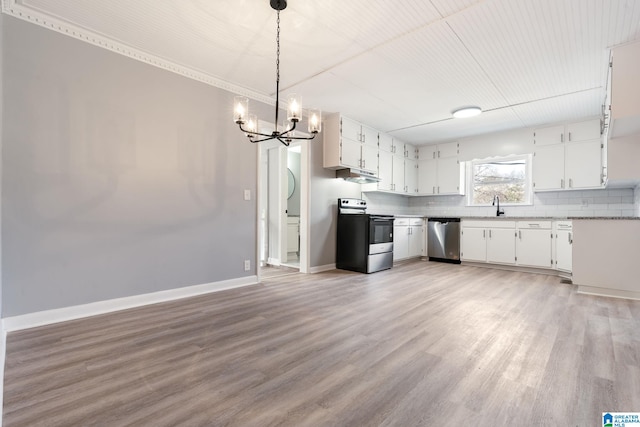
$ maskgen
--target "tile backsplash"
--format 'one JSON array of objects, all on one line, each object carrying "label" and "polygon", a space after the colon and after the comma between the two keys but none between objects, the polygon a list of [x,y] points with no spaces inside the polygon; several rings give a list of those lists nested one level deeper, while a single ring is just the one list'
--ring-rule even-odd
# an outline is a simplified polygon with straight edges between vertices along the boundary
[{"label": "tile backsplash", "polygon": [[[524,206],[517,206],[501,205],[506,217],[615,217],[640,216],[640,187],[625,189],[623,188],[534,193],[532,205]],[[471,216],[495,216],[496,209],[492,206],[482,207],[472,207],[466,206],[466,196],[439,196],[409,197],[386,193],[368,192],[363,194],[363,198],[368,201],[368,212],[403,215],[448,216],[460,217]]]}]

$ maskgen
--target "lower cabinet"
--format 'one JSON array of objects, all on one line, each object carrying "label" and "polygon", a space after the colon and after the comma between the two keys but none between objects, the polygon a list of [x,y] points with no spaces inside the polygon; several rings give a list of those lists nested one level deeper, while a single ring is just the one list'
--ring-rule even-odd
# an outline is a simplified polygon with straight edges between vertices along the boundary
[{"label": "lower cabinet", "polygon": [[554,223],[553,230],[555,234],[555,267],[559,272],[572,273],[572,246],[573,242],[572,223],[571,221],[558,221]]},{"label": "lower cabinet", "polygon": [[517,221],[517,228],[516,250],[517,258],[516,265],[523,266],[541,268],[554,268],[552,257],[552,240],[551,221]]},{"label": "lower cabinet", "polygon": [[523,221],[495,220],[463,220],[461,230],[461,261],[489,263],[548,269],[556,269],[561,272],[571,273],[572,267],[572,232],[571,221],[539,221],[535,220]]},{"label": "lower cabinet", "polygon": [[516,226],[514,221],[463,221],[461,231],[461,258],[463,261],[486,262],[502,264],[515,264],[516,253],[515,230]]},{"label": "lower cabinet", "polygon": [[422,256],[424,251],[424,230],[422,218],[397,218],[394,222],[394,248],[393,257],[394,261],[418,257]]}]

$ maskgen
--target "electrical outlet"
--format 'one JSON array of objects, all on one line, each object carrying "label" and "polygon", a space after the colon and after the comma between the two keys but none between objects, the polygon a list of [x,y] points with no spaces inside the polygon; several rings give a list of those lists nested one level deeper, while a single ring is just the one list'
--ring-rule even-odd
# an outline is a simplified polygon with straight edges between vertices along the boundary
[{"label": "electrical outlet", "polygon": [[250,260],[245,260],[244,263],[244,269],[245,271],[249,271],[251,267],[250,266]]},{"label": "electrical outlet", "polygon": [[582,199],[582,207],[588,207],[589,205],[588,199]]},{"label": "electrical outlet", "polygon": [[245,189],[244,192],[244,200],[247,201],[251,200],[251,190],[249,189]]}]

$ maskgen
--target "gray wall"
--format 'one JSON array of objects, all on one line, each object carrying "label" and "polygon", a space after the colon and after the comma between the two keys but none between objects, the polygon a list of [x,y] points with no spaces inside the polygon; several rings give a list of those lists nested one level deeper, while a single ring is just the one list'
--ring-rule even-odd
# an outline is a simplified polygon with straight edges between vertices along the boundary
[{"label": "gray wall", "polygon": [[4,57],[4,42],[3,44],[4,36],[4,23],[5,19],[4,15],[0,12],[0,318],[3,317],[2,303],[3,299],[2,272],[3,271],[2,258],[2,181],[3,170],[2,163],[2,149],[1,140],[3,133],[3,107],[4,99],[3,95],[4,77],[3,61]]},{"label": "gray wall", "polygon": [[[232,94],[165,71],[5,15],[2,24],[2,77],[4,82],[2,144],[2,304],[4,317],[246,276],[255,274],[256,230],[256,146],[248,143],[231,119]],[[251,102],[259,117],[271,114],[271,107]],[[243,201],[243,188],[252,190],[252,201]],[[251,259],[252,271],[243,271],[244,259]]]},{"label": "gray wall", "polygon": [[360,185],[335,178],[335,170],[323,169],[323,149],[322,138],[322,133],[314,141],[310,142],[310,173],[311,177],[310,184],[310,267],[317,267],[335,264],[336,247],[337,199],[343,197],[359,198],[361,196]]}]

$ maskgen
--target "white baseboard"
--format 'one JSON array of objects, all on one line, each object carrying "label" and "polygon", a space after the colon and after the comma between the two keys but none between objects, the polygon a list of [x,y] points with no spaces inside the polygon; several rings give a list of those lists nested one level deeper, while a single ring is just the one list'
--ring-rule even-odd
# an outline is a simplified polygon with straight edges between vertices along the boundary
[{"label": "white baseboard", "polygon": [[9,317],[3,319],[3,333],[25,329],[112,312],[136,307],[179,299],[214,292],[251,285],[259,283],[255,275],[240,278],[156,292],[128,297],[114,299],[44,311]]},{"label": "white baseboard", "polygon": [[589,286],[582,285],[578,285],[577,293],[592,295],[609,297],[618,298],[640,300],[640,292],[621,290],[604,288]]},{"label": "white baseboard", "polygon": [[[0,408],[3,408],[4,375],[6,354],[6,342],[7,332],[5,328],[4,320],[0,318],[0,382]],[[2,417],[4,411],[0,410],[0,427],[2,426]]]},{"label": "white baseboard", "polygon": [[329,264],[320,266],[312,267],[309,268],[309,273],[318,273],[327,271],[334,270],[336,269],[336,265],[334,262],[333,264]]}]

